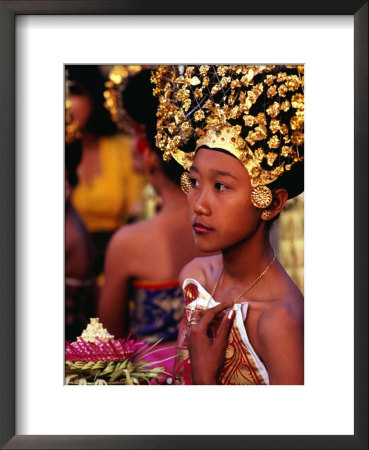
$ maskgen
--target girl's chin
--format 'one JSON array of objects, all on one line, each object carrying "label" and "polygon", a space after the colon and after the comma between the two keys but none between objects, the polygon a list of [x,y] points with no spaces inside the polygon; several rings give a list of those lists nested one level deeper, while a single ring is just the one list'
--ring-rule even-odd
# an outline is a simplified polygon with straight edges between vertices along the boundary
[{"label": "girl's chin", "polygon": [[199,242],[198,240],[195,240],[195,244],[198,250],[205,253],[215,253],[220,251],[221,250],[220,248],[213,245],[207,245],[203,242]]},{"label": "girl's chin", "polygon": [[199,250],[204,253],[208,253],[212,255],[219,252],[221,250],[217,249],[210,249],[197,247],[198,249]]}]

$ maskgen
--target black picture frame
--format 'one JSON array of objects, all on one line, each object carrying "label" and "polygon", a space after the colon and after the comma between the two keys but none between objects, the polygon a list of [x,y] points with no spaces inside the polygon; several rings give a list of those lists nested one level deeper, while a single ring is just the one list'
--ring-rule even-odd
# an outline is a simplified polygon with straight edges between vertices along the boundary
[{"label": "black picture frame", "polygon": [[[250,1],[234,0],[221,1],[205,0],[79,0],[66,1],[58,0],[26,1],[0,1],[0,200],[0,350],[0,445],[7,449],[55,448],[94,449],[100,448],[121,449],[218,449],[222,448],[233,449],[251,448],[256,449],[368,449],[368,232],[368,5],[368,0],[257,0]],[[354,435],[320,436],[287,435],[283,436],[191,436],[187,435],[165,436],[79,436],[15,435],[15,374],[15,300],[16,296],[15,261],[16,246],[15,235],[16,220],[15,195],[15,138],[15,19],[17,15],[41,14],[124,15],[186,15],[220,15],[235,14],[242,15],[350,15],[354,16],[355,67],[354,112],[355,116],[354,133],[355,142],[354,147],[354,193],[355,234],[354,247],[354,316],[355,320],[354,353]]]}]

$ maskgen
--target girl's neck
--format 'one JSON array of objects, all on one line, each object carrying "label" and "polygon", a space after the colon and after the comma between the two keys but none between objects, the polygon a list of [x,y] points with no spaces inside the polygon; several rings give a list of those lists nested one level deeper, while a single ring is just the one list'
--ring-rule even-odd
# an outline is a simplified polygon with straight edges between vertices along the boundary
[{"label": "girl's neck", "polygon": [[168,179],[165,175],[161,173],[157,173],[152,180],[152,185],[157,194],[161,197],[162,203],[161,212],[167,211],[174,210],[185,207],[187,208],[187,201],[186,197],[181,190],[175,183]]},{"label": "girl's neck", "polygon": [[95,148],[97,143],[99,139],[96,135],[90,132],[86,131],[84,131],[82,137],[82,147],[86,149],[91,148]]},{"label": "girl's neck", "polygon": [[245,279],[254,279],[265,269],[272,260],[273,256],[273,249],[269,241],[269,233],[266,227],[261,227],[255,235],[250,239],[241,243],[234,247],[222,251],[223,271],[223,276],[231,280],[236,283],[240,281],[244,283]]}]

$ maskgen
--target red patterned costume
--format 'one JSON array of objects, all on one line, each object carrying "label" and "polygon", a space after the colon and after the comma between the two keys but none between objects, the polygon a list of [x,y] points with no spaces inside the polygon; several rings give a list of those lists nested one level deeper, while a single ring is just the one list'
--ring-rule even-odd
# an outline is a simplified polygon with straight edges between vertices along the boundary
[{"label": "red patterned costume", "polygon": [[[221,373],[220,380],[221,384],[230,385],[262,385],[269,384],[269,378],[265,367],[250,344],[244,324],[247,314],[249,304],[245,302],[234,305],[236,315],[229,338],[225,356],[225,363]],[[186,302],[185,313],[180,325],[177,346],[177,355],[174,374],[177,384],[192,384],[191,377],[191,369],[189,355],[185,339],[189,321],[195,310],[212,308],[218,304],[204,288],[195,279],[185,279],[183,286]]]}]

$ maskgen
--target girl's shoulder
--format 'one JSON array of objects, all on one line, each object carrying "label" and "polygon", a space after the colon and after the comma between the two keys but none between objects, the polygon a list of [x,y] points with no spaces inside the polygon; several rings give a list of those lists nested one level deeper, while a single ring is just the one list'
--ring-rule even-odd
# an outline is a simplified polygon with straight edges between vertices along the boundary
[{"label": "girl's shoulder", "polygon": [[291,329],[300,330],[303,328],[304,320],[304,299],[303,295],[294,283],[288,283],[288,285],[281,295],[277,295],[269,304],[261,316],[260,324],[260,330],[263,330],[268,333],[273,331],[274,327],[277,335],[283,328],[293,330]]},{"label": "girl's shoulder", "polygon": [[182,270],[179,277],[179,282],[181,286],[186,279],[191,278],[196,280],[206,289],[213,285],[221,269],[222,265],[222,257],[220,253],[216,255],[209,256],[203,257],[198,257],[189,262]]}]

